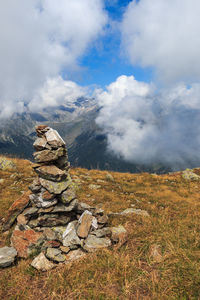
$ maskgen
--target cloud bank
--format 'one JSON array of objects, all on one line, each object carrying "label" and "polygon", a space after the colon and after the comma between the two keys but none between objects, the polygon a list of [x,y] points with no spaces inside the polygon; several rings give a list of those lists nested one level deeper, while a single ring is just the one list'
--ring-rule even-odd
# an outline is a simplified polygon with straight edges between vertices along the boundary
[{"label": "cloud bank", "polygon": [[199,58],[200,48],[200,17],[199,19],[200,4],[199,0],[141,0],[139,2],[133,1],[129,4],[123,18],[123,21],[121,25],[123,50],[128,56],[132,64],[137,64],[143,67],[151,67],[156,71],[157,79],[161,79],[165,83],[173,83],[182,80],[190,82],[200,80],[200,62]]},{"label": "cloud bank", "polygon": [[77,98],[84,96],[87,96],[88,92],[87,88],[82,87],[74,83],[76,82],[63,80],[62,76],[58,76],[47,80],[44,85],[35,95],[28,105],[29,110],[33,112],[40,111],[47,107],[55,107],[64,104],[68,104],[72,103],[77,100]]},{"label": "cloud bank", "polygon": [[148,164],[161,163],[176,169],[200,165],[200,127],[199,123],[200,117],[200,62],[199,58],[200,48],[200,20],[199,16],[200,4],[199,0],[141,0],[131,2],[125,11],[121,25],[122,41],[122,49],[133,65],[152,68],[155,74],[154,85],[136,81],[133,76],[122,76],[108,86],[106,91],[98,91],[98,100],[102,107],[97,122],[104,130],[108,138],[108,148],[116,155],[128,161]]},{"label": "cloud bank", "polygon": [[[59,0],[59,3],[53,0],[7,0],[0,3],[0,64],[1,68],[0,77],[0,118],[8,116],[17,111],[22,111],[24,102],[29,103],[29,100],[38,98],[37,93],[41,93],[41,88],[49,84],[52,80],[56,80],[63,70],[73,70],[77,68],[78,60],[84,53],[91,44],[102,32],[103,28],[107,21],[107,16],[103,8],[103,0]],[[36,106],[39,105],[34,99]],[[72,84],[69,81],[68,85]]]},{"label": "cloud bank", "polygon": [[199,124],[200,116],[200,103],[199,99],[200,91],[200,84],[194,84],[189,88],[183,84],[176,85],[176,87],[164,89],[158,93],[153,85],[142,82],[138,82],[133,76],[120,76],[117,80],[108,86],[106,91],[97,91],[97,97],[102,108],[97,119],[97,124],[103,128],[108,138],[108,149],[121,158],[131,162],[144,164],[161,163],[171,167],[173,169],[179,169],[188,166],[197,166],[200,161],[200,128]]}]

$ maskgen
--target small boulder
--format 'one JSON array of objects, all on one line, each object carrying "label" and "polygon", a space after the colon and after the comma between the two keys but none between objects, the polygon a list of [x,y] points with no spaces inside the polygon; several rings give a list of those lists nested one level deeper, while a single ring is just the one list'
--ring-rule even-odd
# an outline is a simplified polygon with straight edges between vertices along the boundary
[{"label": "small boulder", "polygon": [[91,214],[84,214],[78,227],[77,231],[77,235],[81,238],[86,238],[88,236],[90,229],[92,225],[93,217]]},{"label": "small boulder", "polygon": [[32,261],[31,266],[40,271],[48,271],[54,268],[56,265],[51,262],[45,257],[44,253],[41,252],[36,258]]},{"label": "small boulder", "polygon": [[78,260],[86,256],[86,254],[82,249],[79,249],[71,251],[65,256],[66,258],[66,263],[68,263],[72,262],[76,260]]},{"label": "small boulder", "polygon": [[41,246],[42,242],[44,239],[43,234],[39,232],[37,232],[25,225],[26,226],[20,225],[22,226],[16,226],[16,227],[11,237],[11,242],[12,246],[16,249],[19,257],[26,258],[30,255],[37,249]]},{"label": "small boulder", "polygon": [[16,256],[17,256],[17,252],[15,248],[11,247],[2,247],[4,248],[0,248],[0,267],[2,267],[2,268],[10,266],[14,261]]},{"label": "small boulder", "polygon": [[186,169],[186,170],[182,172],[182,178],[188,181],[196,181],[200,180],[200,176],[196,174],[190,169]]},{"label": "small boulder", "polygon": [[69,223],[64,233],[63,234],[63,246],[73,248],[75,246],[81,245],[81,241],[78,236],[76,231],[77,221],[72,221],[74,222]]},{"label": "small boulder", "polygon": [[94,235],[89,235],[85,241],[83,248],[88,252],[92,252],[98,249],[106,248],[107,247],[111,246],[111,240],[108,238],[99,238]]},{"label": "small boulder", "polygon": [[59,262],[63,262],[65,261],[65,257],[62,253],[61,250],[54,248],[48,248],[46,252],[46,257],[49,258],[49,259],[59,263]]}]

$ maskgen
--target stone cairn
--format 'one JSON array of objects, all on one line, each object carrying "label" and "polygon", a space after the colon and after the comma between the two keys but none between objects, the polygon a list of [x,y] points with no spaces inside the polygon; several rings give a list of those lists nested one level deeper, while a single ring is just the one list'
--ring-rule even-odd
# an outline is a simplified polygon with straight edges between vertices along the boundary
[{"label": "stone cairn", "polygon": [[[1,258],[1,250],[5,253],[14,250],[13,255],[10,261],[12,263],[16,255],[23,258],[31,256],[36,256],[32,262],[32,266],[39,270],[45,271],[50,269],[61,263],[65,263],[74,260],[83,256],[88,252],[107,247],[111,245],[111,230],[107,226],[108,218],[104,213],[102,209],[98,209],[78,201],[76,197],[76,187],[71,178],[69,172],[70,165],[68,159],[65,143],[58,133],[58,132],[45,125],[36,126],[37,138],[33,145],[36,150],[34,154],[34,158],[36,162],[33,167],[38,176],[31,185],[28,195],[28,201],[21,205],[22,209],[14,216],[17,218],[17,223],[11,237],[11,248],[5,247],[0,250],[0,256]],[[0,260],[0,266],[8,266],[9,262],[5,260],[3,265]],[[7,219],[7,224],[11,224]]]}]

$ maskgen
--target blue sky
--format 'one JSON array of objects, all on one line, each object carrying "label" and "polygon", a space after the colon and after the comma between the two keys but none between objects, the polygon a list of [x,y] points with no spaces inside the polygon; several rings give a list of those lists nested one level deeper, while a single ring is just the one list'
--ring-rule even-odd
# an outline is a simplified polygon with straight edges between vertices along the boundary
[{"label": "blue sky", "polygon": [[[101,36],[79,61],[82,70],[80,73],[70,74],[71,79],[75,80],[78,83],[83,86],[96,85],[104,88],[107,85],[116,80],[116,78],[123,74],[128,76],[133,75],[138,80],[147,82],[151,81],[152,73],[151,68],[142,68],[136,65],[131,65],[121,48],[121,36],[120,32],[115,29],[112,29],[110,25],[107,26],[106,33],[102,36]],[[122,19],[124,13],[127,7],[131,0],[117,0],[119,1],[111,0],[107,0],[105,8],[109,17],[112,22],[119,23]],[[113,26],[116,28],[117,26]]]}]

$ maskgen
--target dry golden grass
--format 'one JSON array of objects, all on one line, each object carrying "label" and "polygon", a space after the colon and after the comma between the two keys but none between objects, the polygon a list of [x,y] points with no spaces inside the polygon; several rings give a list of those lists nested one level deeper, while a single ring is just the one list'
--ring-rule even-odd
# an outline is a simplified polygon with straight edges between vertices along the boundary
[{"label": "dry golden grass", "polygon": [[[39,272],[30,267],[31,260],[20,260],[12,267],[0,270],[0,299],[18,300],[29,299],[99,299],[139,299],[179,299],[183,300],[190,299],[200,299],[200,199],[199,195],[200,187],[200,182],[185,181],[179,173],[159,176],[145,173],[141,174],[117,173],[110,172],[114,178],[114,182],[106,180],[106,172],[102,171],[76,168],[71,170],[71,175],[75,180],[79,179],[81,184],[78,193],[79,200],[95,206],[99,205],[107,212],[119,212],[129,207],[139,208],[148,211],[150,218],[136,215],[122,216],[114,216],[110,218],[110,225],[123,224],[128,231],[128,242],[119,248],[107,249],[90,254],[79,262],[63,266],[46,273]],[[34,175],[31,171],[31,162],[15,159],[18,175],[11,176],[12,172],[0,172],[0,177],[6,180],[0,187],[0,216],[3,217],[11,203],[25,190],[32,180]],[[150,254],[150,249],[153,244],[160,245],[162,256],[161,262],[156,262]],[[101,189],[95,190],[89,189],[90,183],[101,185]],[[8,242],[3,235],[0,234],[1,246]],[[196,169],[195,173],[200,174],[200,170]]]}]

